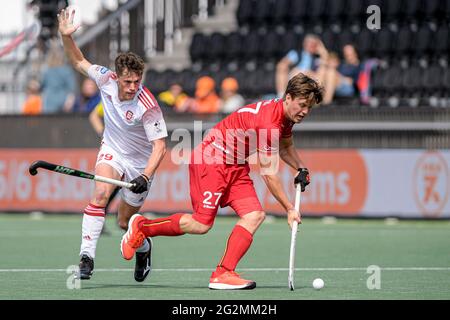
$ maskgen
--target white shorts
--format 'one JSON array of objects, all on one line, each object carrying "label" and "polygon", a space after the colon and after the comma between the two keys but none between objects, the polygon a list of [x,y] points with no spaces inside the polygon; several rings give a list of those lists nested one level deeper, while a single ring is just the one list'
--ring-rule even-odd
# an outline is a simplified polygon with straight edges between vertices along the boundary
[{"label": "white shorts", "polygon": [[[97,158],[96,166],[101,163],[109,165],[117,171],[121,177],[123,181],[129,182],[137,177],[142,173],[143,173],[145,168],[137,168],[132,166],[118,153],[110,147],[103,144],[100,149]],[[120,192],[121,198],[128,204],[135,207],[141,207],[146,199],[150,189],[153,178],[153,176],[149,179],[147,191],[139,194],[134,193],[126,188],[122,188]]]}]

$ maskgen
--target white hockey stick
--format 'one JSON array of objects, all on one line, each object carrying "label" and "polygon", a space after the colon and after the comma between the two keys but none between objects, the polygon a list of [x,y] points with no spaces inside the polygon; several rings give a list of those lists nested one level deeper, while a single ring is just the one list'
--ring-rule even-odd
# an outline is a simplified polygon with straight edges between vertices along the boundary
[{"label": "white hockey stick", "polygon": [[[296,239],[297,235],[298,223],[297,221],[294,221],[292,226],[291,237],[290,251],[289,268],[288,282],[289,288],[292,292],[294,289],[294,283],[295,257]],[[295,209],[300,213],[301,188],[300,184],[297,184],[296,187],[295,205]]]}]

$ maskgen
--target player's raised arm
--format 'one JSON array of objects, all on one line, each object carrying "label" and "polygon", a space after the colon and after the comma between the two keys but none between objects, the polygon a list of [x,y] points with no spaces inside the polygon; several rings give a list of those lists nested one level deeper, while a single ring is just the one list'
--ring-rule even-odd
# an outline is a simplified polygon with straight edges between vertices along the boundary
[{"label": "player's raised arm", "polygon": [[58,19],[59,31],[61,35],[64,48],[66,54],[74,68],[79,72],[88,77],[88,70],[91,65],[91,63],[85,59],[81,51],[75,43],[71,35],[79,28],[79,25],[74,25],[73,23],[75,12],[74,10],[70,10],[67,8],[62,10],[58,15]]}]

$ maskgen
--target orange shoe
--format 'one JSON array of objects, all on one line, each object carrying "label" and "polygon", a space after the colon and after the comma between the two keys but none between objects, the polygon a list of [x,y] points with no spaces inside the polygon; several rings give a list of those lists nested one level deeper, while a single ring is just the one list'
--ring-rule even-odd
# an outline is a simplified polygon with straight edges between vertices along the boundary
[{"label": "orange shoe", "polygon": [[146,218],[139,214],[134,214],[131,218],[128,225],[128,230],[123,236],[121,242],[121,252],[123,257],[127,260],[131,260],[134,256],[135,252],[143,243],[146,237],[139,229],[138,225],[140,221]]},{"label": "orange shoe", "polygon": [[210,279],[209,288],[219,290],[227,290],[248,289],[253,289],[256,287],[256,283],[254,281],[243,279],[236,272],[232,271],[227,271],[220,274],[213,272]]}]

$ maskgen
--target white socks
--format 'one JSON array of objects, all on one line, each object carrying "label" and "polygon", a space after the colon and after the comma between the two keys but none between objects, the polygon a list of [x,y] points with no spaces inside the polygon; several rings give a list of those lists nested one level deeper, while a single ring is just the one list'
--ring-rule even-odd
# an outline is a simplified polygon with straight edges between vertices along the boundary
[{"label": "white socks", "polygon": [[86,254],[93,259],[95,258],[95,253],[98,239],[99,239],[105,220],[105,213],[104,208],[95,206],[90,203],[86,208],[84,212],[83,220],[82,225],[82,238],[80,252],[80,256]]}]

